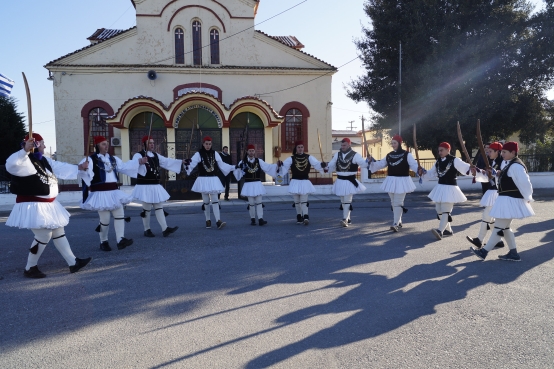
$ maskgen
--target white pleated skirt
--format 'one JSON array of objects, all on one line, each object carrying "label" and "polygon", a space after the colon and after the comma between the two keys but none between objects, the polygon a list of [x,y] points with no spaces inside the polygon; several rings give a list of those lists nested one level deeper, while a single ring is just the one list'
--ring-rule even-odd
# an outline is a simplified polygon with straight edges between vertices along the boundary
[{"label": "white pleated skirt", "polygon": [[219,194],[225,191],[224,187],[222,186],[221,182],[217,176],[210,177],[198,177],[195,182],[191,190],[195,192],[206,194]]},{"label": "white pleated skirt", "polygon": [[159,203],[165,202],[169,200],[170,196],[166,190],[160,185],[156,184],[157,185],[137,185],[135,186],[131,195],[133,199],[141,202],[154,204]]},{"label": "white pleated skirt", "polygon": [[524,199],[514,198],[507,196],[498,196],[498,197],[491,210],[490,215],[491,217],[505,219],[521,219],[533,216],[535,214],[530,204]]},{"label": "white pleated skirt", "polygon": [[245,182],[241,190],[241,196],[250,197],[254,197],[267,194],[266,193],[266,191],[261,181],[257,181],[253,182]]},{"label": "white pleated skirt", "polygon": [[484,207],[490,206],[492,207],[496,201],[498,197],[498,192],[495,188],[494,190],[490,189],[492,190],[487,190],[483,196],[480,202],[480,205]]},{"label": "white pleated skirt", "polygon": [[315,187],[313,185],[310,180],[306,180],[292,179],[289,184],[289,187],[288,192],[291,194],[303,195],[315,193],[316,191]]},{"label": "white pleated skirt", "polygon": [[366,187],[362,183],[357,180],[355,181],[358,183],[358,187],[355,187],[350,181],[337,178],[334,184],[332,189],[333,193],[337,196],[343,196],[352,195],[366,190]]},{"label": "white pleated skirt", "polygon": [[56,200],[50,203],[40,202],[27,202],[15,204],[6,222],[6,226],[30,229],[55,229],[67,226],[70,215],[62,205]]},{"label": "white pleated skirt", "polygon": [[467,201],[467,199],[458,186],[449,185],[437,184],[428,196],[433,202],[438,203],[459,203]]},{"label": "white pleated skirt", "polygon": [[132,200],[132,196],[126,194],[120,190],[113,190],[109,191],[101,191],[89,192],[89,196],[85,202],[81,204],[81,208],[86,210],[103,211],[109,211],[117,209],[131,202]]},{"label": "white pleated skirt", "polygon": [[383,182],[380,187],[384,192],[397,194],[413,192],[416,188],[411,177],[409,176],[387,176]]}]

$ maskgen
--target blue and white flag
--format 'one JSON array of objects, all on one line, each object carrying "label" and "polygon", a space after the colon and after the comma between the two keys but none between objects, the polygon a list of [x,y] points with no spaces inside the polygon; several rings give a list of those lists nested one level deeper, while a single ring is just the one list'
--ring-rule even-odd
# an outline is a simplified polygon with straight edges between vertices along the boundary
[{"label": "blue and white flag", "polygon": [[14,83],[14,81],[7,77],[1,74],[0,75],[0,95],[2,95],[8,97],[11,95],[11,91],[13,87]]}]

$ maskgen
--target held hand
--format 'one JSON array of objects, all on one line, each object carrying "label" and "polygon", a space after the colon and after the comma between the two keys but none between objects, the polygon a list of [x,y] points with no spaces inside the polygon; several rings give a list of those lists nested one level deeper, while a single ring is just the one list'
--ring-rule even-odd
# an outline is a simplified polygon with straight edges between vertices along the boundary
[{"label": "held hand", "polygon": [[424,172],[423,172],[424,170],[420,165],[417,170],[418,174],[420,177],[423,176]]},{"label": "held hand", "polygon": [[89,165],[88,159],[87,161],[83,162],[83,163],[78,165],[78,169],[82,171],[86,171],[88,169]]},{"label": "held hand", "polygon": [[148,162],[148,158],[146,157],[141,157],[143,158],[139,159],[139,163],[142,164],[147,164]]},{"label": "held hand", "polygon": [[470,167],[470,171],[473,176],[475,177],[477,172],[477,168],[475,166],[471,165]]},{"label": "held hand", "polygon": [[326,162],[322,161],[321,163],[321,167],[324,168],[326,168],[328,164]]},{"label": "held hand", "polygon": [[35,142],[34,144],[35,139],[34,138],[30,138],[25,144],[25,151],[29,152],[35,148]]},{"label": "held hand", "polygon": [[277,165],[279,168],[283,166],[283,162],[280,160],[278,160],[277,163]]},{"label": "held hand", "polygon": [[493,178],[492,169],[491,167],[490,167],[486,169],[486,175],[487,175],[489,179]]}]

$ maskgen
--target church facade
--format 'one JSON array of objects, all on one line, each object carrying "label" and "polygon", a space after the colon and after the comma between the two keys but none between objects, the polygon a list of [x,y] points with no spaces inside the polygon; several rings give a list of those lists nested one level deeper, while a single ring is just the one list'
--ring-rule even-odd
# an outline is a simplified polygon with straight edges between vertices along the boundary
[{"label": "church facade", "polygon": [[54,87],[57,149],[58,161],[77,162],[91,150],[91,136],[103,135],[112,142],[111,152],[126,161],[140,149],[140,139],[151,130],[160,153],[175,158],[189,158],[200,145],[202,135],[211,135],[216,151],[227,145],[236,163],[247,143],[255,144],[258,156],[269,162],[276,161],[280,150],[286,158],[296,140],[303,140],[309,152],[319,157],[318,130],[320,134],[325,161],[331,158],[331,85],[335,67],[302,51],[303,45],[293,36],[270,36],[253,28],[260,0],[131,0],[136,7],[136,26],[126,30],[99,29],[89,37],[90,45],[46,64]]}]

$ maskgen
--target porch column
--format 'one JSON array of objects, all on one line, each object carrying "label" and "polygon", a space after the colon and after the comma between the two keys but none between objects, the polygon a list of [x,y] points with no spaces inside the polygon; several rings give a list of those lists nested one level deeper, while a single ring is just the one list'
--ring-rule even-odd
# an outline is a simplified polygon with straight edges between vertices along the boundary
[{"label": "porch column", "polygon": [[[121,137],[121,158],[123,162],[127,162],[131,159],[130,154],[130,145],[129,130],[126,128],[119,129]],[[123,185],[127,186],[131,185],[131,181],[129,176],[121,174],[121,181]]]},{"label": "porch column", "polygon": [[[176,159],[175,158],[175,146],[176,148],[175,139],[175,128],[167,128],[167,152],[168,158]],[[176,173],[174,172],[168,172],[168,179],[172,181],[176,181]]]},{"label": "porch column", "polygon": [[274,161],[273,144],[273,131],[272,127],[264,127],[264,148],[265,156],[264,160],[269,163],[273,163],[275,160]]},{"label": "porch column", "polygon": [[222,127],[222,147],[225,146],[229,147],[229,151],[230,149],[230,132],[229,127]]}]

